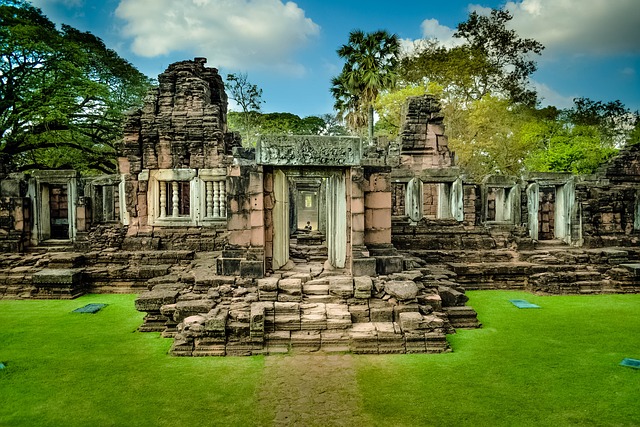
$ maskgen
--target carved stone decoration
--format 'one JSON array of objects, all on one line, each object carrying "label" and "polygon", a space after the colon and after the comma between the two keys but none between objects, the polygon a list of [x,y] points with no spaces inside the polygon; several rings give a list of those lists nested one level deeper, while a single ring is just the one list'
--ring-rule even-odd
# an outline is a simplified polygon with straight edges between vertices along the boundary
[{"label": "carved stone decoration", "polygon": [[406,213],[413,222],[418,222],[423,216],[423,182],[418,178],[413,178],[408,182],[406,190],[406,203],[405,207]]},{"label": "carved stone decoration", "polygon": [[347,229],[346,218],[346,198],[345,179],[343,173],[336,173],[327,179],[327,241],[329,261],[332,266],[338,268],[344,268],[346,260]]},{"label": "carved stone decoration", "polygon": [[355,166],[360,164],[362,154],[361,139],[353,137],[309,136],[269,135],[263,135],[258,142],[256,153],[256,162],[263,165],[310,166]]},{"label": "carved stone decoration", "polygon": [[289,259],[289,196],[288,179],[283,171],[277,170],[274,174],[274,186],[275,204],[273,210],[273,228],[274,232],[273,239],[273,268],[277,269],[285,265]]}]

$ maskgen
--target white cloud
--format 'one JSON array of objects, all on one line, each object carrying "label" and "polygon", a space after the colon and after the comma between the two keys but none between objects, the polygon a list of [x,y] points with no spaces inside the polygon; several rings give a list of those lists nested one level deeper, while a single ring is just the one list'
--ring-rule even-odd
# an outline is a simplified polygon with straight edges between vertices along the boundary
[{"label": "white cloud", "polygon": [[640,1],[632,0],[523,0],[507,2],[505,8],[513,13],[514,18],[510,24],[522,37],[533,38],[546,46],[545,56],[552,55],[601,55],[640,54]]},{"label": "white cloud", "polygon": [[296,75],[304,73],[303,67],[290,59],[293,52],[304,45],[309,39],[319,34],[320,27],[305,15],[304,11],[296,3],[277,0],[121,0],[115,15],[125,21],[124,34],[133,39],[131,50],[140,56],[153,57],[169,54],[176,51],[187,51],[198,56],[207,56],[210,64],[235,69],[244,69],[265,67],[280,70]]},{"label": "white cloud", "polygon": [[546,84],[535,81],[531,81],[532,86],[534,87],[536,91],[540,102],[542,106],[547,106],[551,105],[560,108],[571,108],[573,105],[573,99],[577,97],[577,95],[569,96],[563,95],[559,93],[550,87]]}]

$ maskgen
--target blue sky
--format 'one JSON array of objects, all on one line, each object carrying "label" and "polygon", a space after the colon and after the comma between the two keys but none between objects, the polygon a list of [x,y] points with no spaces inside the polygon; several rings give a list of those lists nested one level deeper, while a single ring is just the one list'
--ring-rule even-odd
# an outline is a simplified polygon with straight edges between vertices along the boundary
[{"label": "blue sky", "polygon": [[334,102],[329,94],[330,80],[341,71],[342,62],[335,52],[348,38],[349,31],[356,29],[367,31],[386,29],[408,42],[422,38],[437,38],[446,43],[452,43],[451,35],[457,24],[465,20],[471,10],[486,11],[490,8],[506,8],[514,14],[512,26],[522,37],[532,37],[547,46],[541,57],[537,57],[538,69],[532,78],[544,105],[571,106],[573,98],[582,96],[601,101],[620,100],[631,109],[640,111],[640,0],[538,0],[496,1],[422,0],[418,1],[398,0],[299,0],[295,2],[276,0],[30,0],[56,23],[66,23],[84,31],[90,31],[147,75],[155,77],[172,62],[203,56],[208,58],[208,66],[219,68],[222,74],[247,71],[250,81],[263,89],[263,112],[290,112],[303,116],[330,113]]}]

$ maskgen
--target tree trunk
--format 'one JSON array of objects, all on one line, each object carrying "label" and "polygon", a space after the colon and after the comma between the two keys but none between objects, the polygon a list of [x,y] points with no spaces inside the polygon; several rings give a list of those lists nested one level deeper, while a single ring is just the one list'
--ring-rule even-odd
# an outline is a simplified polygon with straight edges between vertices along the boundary
[{"label": "tree trunk", "polygon": [[368,105],[368,140],[369,144],[373,144],[374,123],[374,109],[372,105]]}]

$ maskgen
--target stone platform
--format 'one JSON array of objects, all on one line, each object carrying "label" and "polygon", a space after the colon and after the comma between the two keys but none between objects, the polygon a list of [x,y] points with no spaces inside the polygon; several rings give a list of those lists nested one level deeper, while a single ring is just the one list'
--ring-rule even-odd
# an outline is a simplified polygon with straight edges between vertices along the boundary
[{"label": "stone platform", "polygon": [[479,327],[475,311],[463,305],[467,300],[463,290],[444,276],[436,277],[425,267],[374,278],[344,275],[343,271],[326,269],[319,263],[290,264],[291,271],[280,271],[262,280],[213,275],[213,266],[201,260],[179,277],[156,278],[150,281],[150,290],[140,295],[136,302],[136,309],[147,313],[140,330],[161,332],[163,336],[175,338],[170,353],[177,356],[209,356],[275,354],[294,352],[345,352],[374,354],[397,353],[437,353],[451,351],[445,335],[454,332],[456,327]]}]

